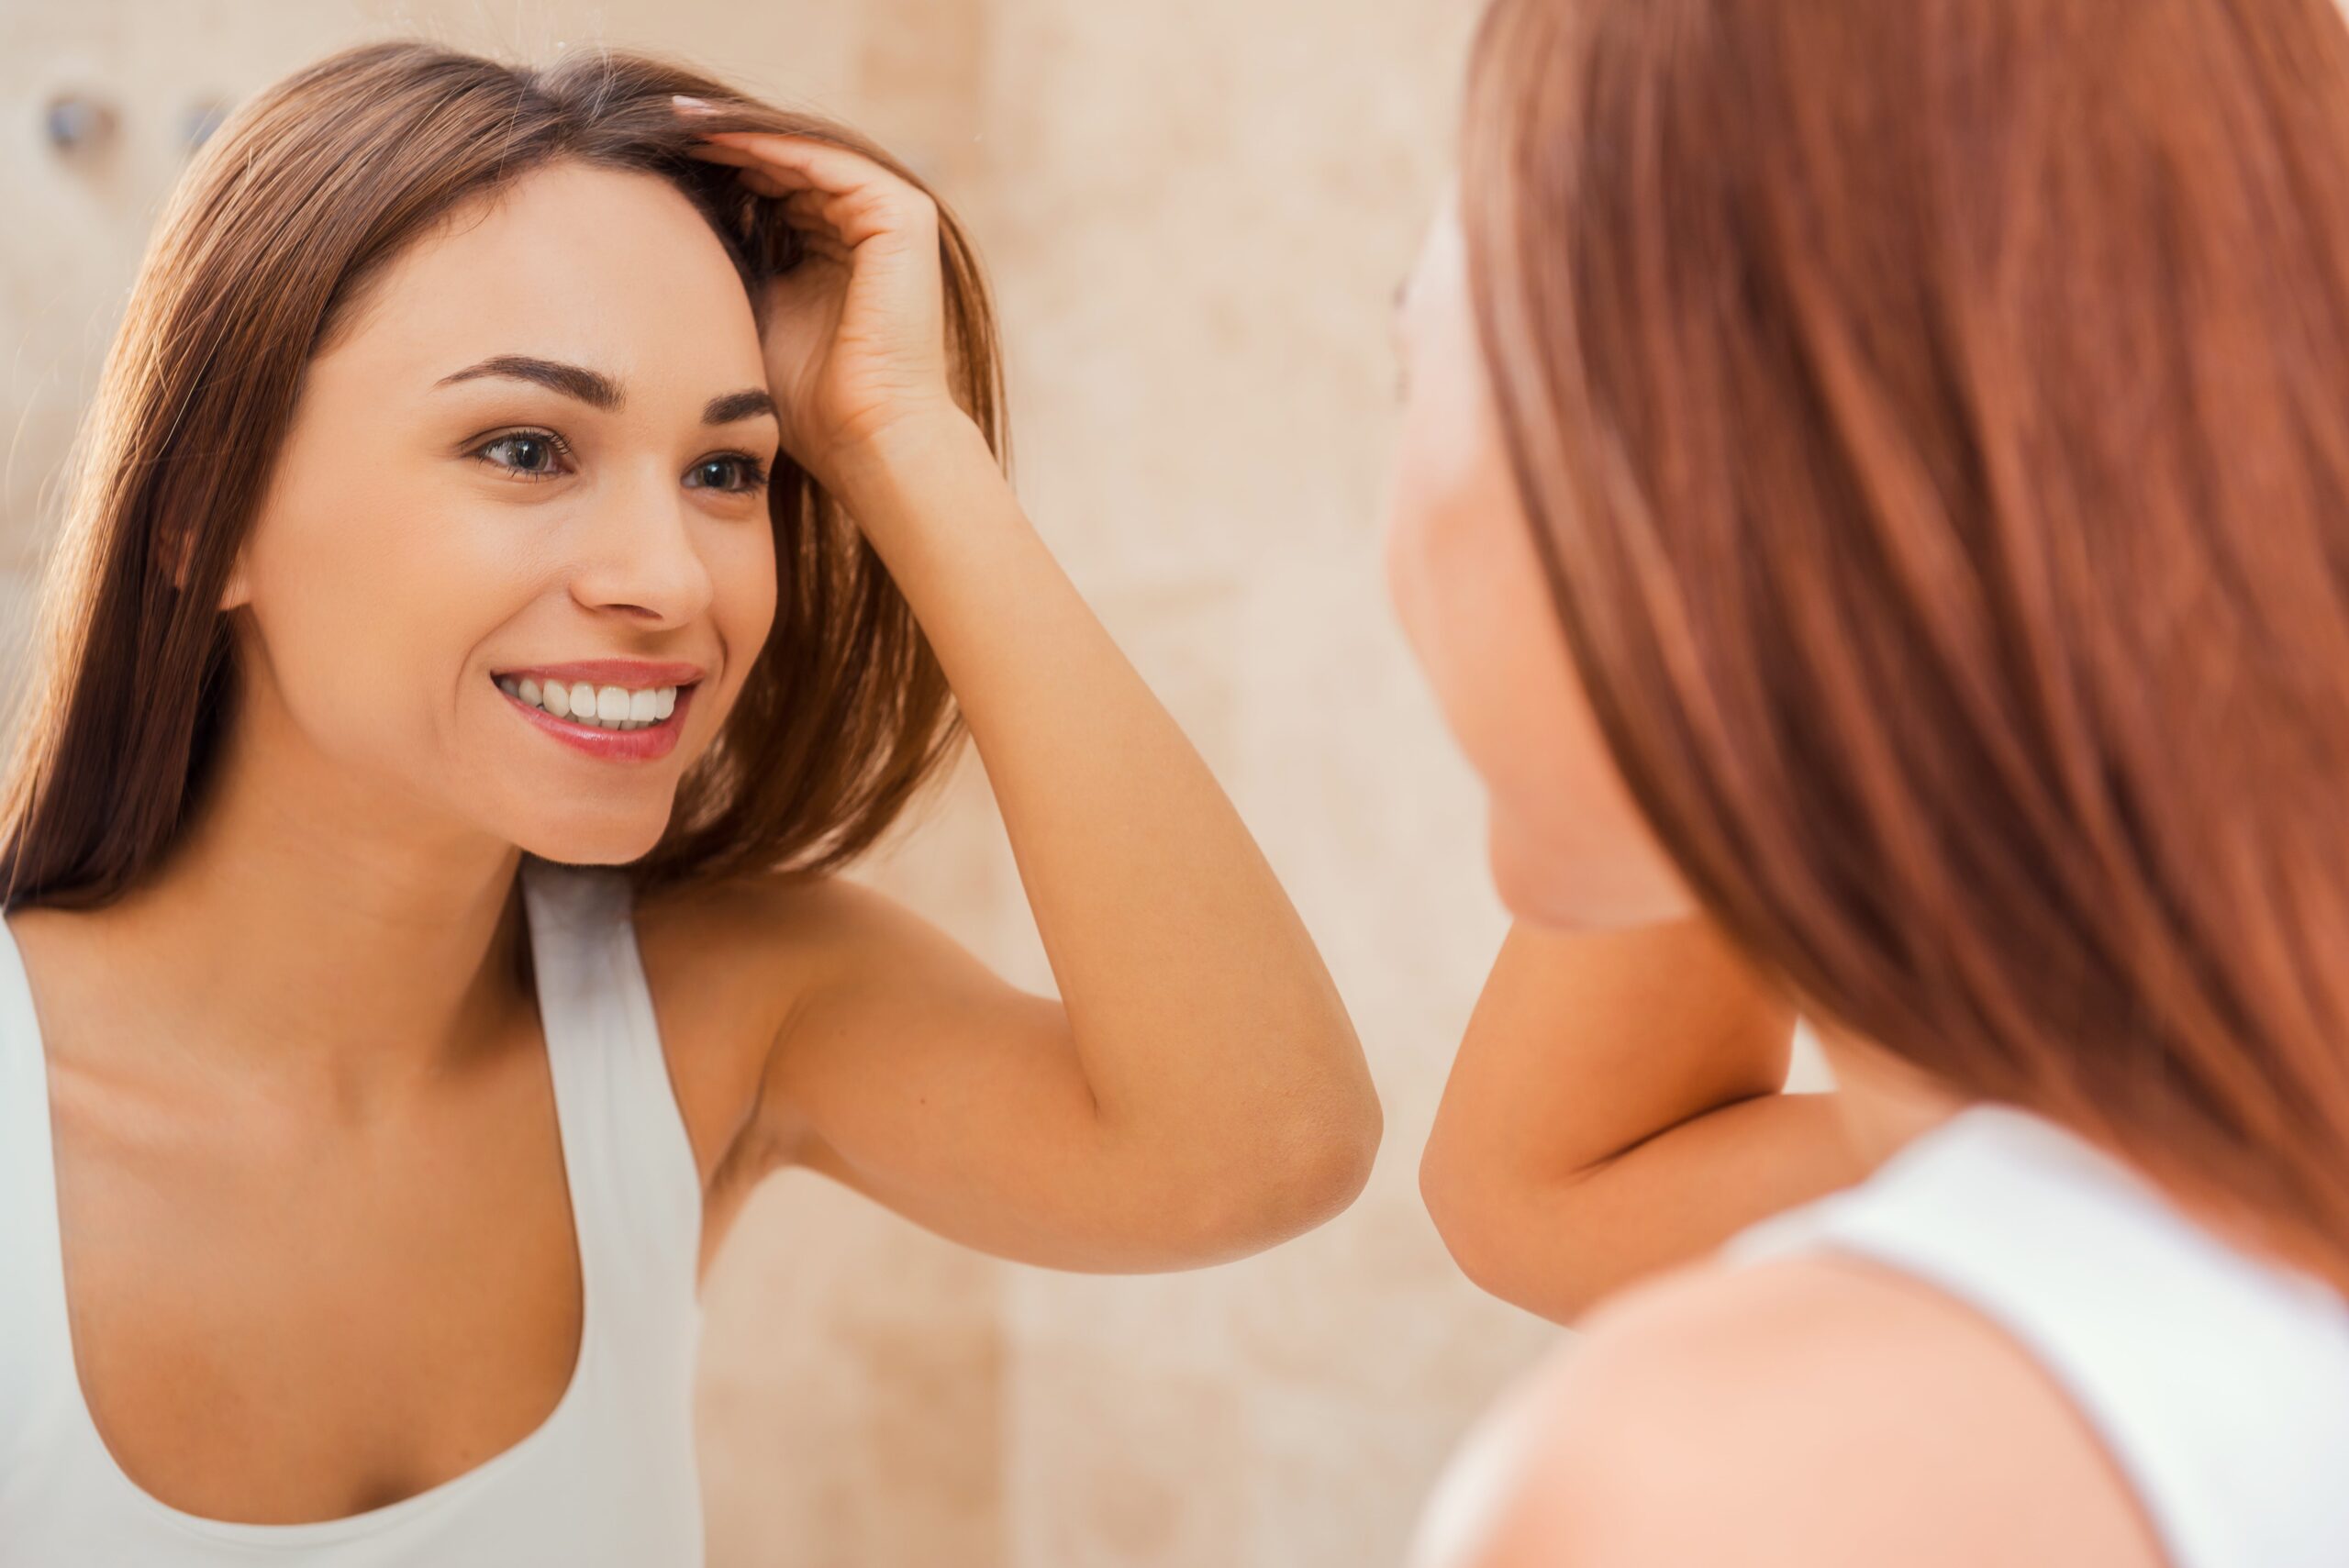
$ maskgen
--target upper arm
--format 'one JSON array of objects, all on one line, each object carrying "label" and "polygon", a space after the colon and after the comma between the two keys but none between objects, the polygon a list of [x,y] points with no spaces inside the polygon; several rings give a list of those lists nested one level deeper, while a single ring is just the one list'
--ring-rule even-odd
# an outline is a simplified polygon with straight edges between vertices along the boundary
[{"label": "upper arm", "polygon": [[866,1189],[958,1176],[981,1184],[1006,1120],[1068,1137],[1092,1125],[1093,1101],[1060,1002],[1011,985],[938,927],[878,891],[838,880],[802,890],[777,934],[778,945],[793,953],[791,994],[764,1064],[756,1115],[786,1162],[811,1164]]},{"label": "upper arm", "polygon": [[1654,1568],[1706,1562],[1751,1568],[1967,1568],[1991,1562],[2094,1563],[2103,1568],[2160,1568],[2165,1559],[2132,1495],[2094,1433],[2035,1362],[1994,1326],[1922,1284],[1855,1262],[1823,1257],[1679,1276],[1639,1291],[1593,1318],[1590,1334],[1529,1396],[1539,1405],[1505,1501],[1464,1568]]},{"label": "upper arm", "polygon": [[[1057,1004],[1010,986],[944,933],[881,894],[841,879],[766,875],[662,891],[639,906],[636,929],[681,1107],[704,1177],[795,1162],[807,1155],[807,1140],[829,1132],[854,1144],[865,1122],[918,1115],[924,1104],[954,1095],[956,1073],[1024,1055],[1038,1077],[1050,1081],[1063,1018]],[[893,1080],[909,1093],[873,1092],[875,1080]]]},{"label": "upper arm", "polygon": [[[835,1178],[945,1238],[1004,1257],[1056,1268],[1115,1271],[1188,1266],[1253,1251],[1296,1230],[1352,1195],[1319,1169],[1317,1150],[1352,1147],[1300,1123],[1295,1162],[1268,1157],[1266,1139],[1252,1134],[1243,1151],[1215,1128],[1124,1126],[1102,1116],[1068,1015],[1059,999],[1013,986],[939,928],[879,891],[838,878],[757,883],[732,892],[729,918],[752,951],[731,966],[761,975],[757,1015],[769,1033],[755,1052],[729,1064],[710,1098],[740,1106],[725,1162],[729,1177],[750,1180],[783,1165],[799,1165]],[[1252,1120],[1235,1112],[1234,1138]]]}]

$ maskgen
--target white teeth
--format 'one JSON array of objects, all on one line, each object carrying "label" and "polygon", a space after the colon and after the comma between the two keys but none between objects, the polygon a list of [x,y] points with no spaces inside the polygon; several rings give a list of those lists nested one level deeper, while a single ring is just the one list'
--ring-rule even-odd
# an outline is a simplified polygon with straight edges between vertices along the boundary
[{"label": "white teeth", "polygon": [[584,682],[568,685],[551,680],[541,684],[533,678],[499,677],[496,682],[502,691],[557,717],[585,726],[620,731],[638,729],[667,719],[674,711],[678,688],[672,686],[632,690],[616,685],[595,687]]}]

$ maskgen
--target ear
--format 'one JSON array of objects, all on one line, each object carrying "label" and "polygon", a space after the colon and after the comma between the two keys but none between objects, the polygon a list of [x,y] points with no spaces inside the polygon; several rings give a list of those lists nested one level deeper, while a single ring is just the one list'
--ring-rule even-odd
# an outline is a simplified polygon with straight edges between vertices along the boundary
[{"label": "ear", "polygon": [[250,596],[247,573],[245,552],[240,548],[233,561],[217,608],[223,614],[249,602]]},{"label": "ear", "polygon": [[184,592],[192,556],[194,530],[168,520],[157,529],[156,552],[169,562],[172,584],[175,590]]},{"label": "ear", "polygon": [[[250,601],[250,594],[245,550],[240,546],[233,561],[217,608],[220,613],[226,613]],[[173,568],[173,581],[176,588],[185,591],[192,563],[195,529],[179,530],[175,535],[176,557]]]}]

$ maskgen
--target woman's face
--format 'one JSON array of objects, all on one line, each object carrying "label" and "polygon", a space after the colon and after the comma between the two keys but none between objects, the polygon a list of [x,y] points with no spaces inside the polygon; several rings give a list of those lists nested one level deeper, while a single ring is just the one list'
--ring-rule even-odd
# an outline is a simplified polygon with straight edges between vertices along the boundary
[{"label": "woman's face", "polygon": [[499,838],[552,860],[608,864],[636,858],[662,836],[680,774],[708,748],[771,628],[776,596],[774,550],[763,484],[778,448],[760,339],[747,295],[719,242],[682,194],[652,176],[564,162],[527,174],[491,204],[477,204],[397,259],[334,348],[310,363],[291,429],[222,604],[237,617],[244,687],[237,748],[292,747],[369,809]]},{"label": "woman's face", "polygon": [[1684,916],[1696,907],[1620,779],[1580,687],[1508,462],[1473,318],[1463,237],[1454,203],[1444,202],[1398,303],[1397,339],[1405,373],[1405,406],[1386,539],[1386,578],[1398,615],[1454,736],[1487,787],[1489,862],[1502,901],[1520,918],[1565,929],[1627,926]]}]

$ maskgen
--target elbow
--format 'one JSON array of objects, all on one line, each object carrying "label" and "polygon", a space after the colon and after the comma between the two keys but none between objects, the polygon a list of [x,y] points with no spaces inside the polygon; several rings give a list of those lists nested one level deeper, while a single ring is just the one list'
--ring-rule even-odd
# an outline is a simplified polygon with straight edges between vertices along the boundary
[{"label": "elbow", "polygon": [[1508,1244],[1495,1233],[1507,1228],[1495,1224],[1490,1186],[1450,1156],[1440,1137],[1431,1137],[1422,1154],[1418,1173],[1421,1203],[1453,1263],[1470,1282],[1489,1295],[1514,1301]]},{"label": "elbow", "polygon": [[1323,1119],[1326,1124],[1304,1137],[1292,1161],[1293,1205],[1297,1215],[1291,1235],[1315,1227],[1347,1210],[1366,1188],[1383,1140],[1384,1121],[1381,1105],[1365,1076],[1358,1094],[1349,1096],[1348,1103]]},{"label": "elbow", "polygon": [[1322,1063],[1312,1078],[1248,1114],[1257,1121],[1248,1192],[1241,1194],[1230,1240],[1245,1251],[1254,1252],[1314,1229],[1348,1209],[1368,1184],[1384,1136],[1384,1112],[1356,1036],[1341,1011],[1331,1028],[1314,1032],[1311,1057]]},{"label": "elbow", "polygon": [[1423,1151],[1419,1176],[1422,1203],[1454,1264],[1472,1284],[1490,1296],[1564,1326],[1574,1327],[1609,1295],[1613,1284],[1597,1268],[1576,1266],[1577,1240],[1565,1216],[1551,1215],[1537,1219],[1532,1194],[1516,1190],[1505,1177],[1451,1150],[1439,1132]]},{"label": "elbow", "polygon": [[1315,1229],[1347,1210],[1367,1185],[1383,1136],[1383,1112],[1365,1078],[1359,1090],[1321,1101],[1310,1111],[1283,1117],[1270,1116],[1247,1145],[1248,1153],[1220,1178],[1195,1184],[1185,1251],[1198,1263],[1227,1262],[1256,1253]]},{"label": "elbow", "polygon": [[1338,1096],[1314,1113],[1299,1117],[1269,1141],[1262,1159],[1263,1179],[1255,1225],[1263,1245],[1268,1246],[1316,1229],[1348,1209],[1367,1186],[1383,1137],[1383,1112],[1365,1078],[1359,1092]]}]

